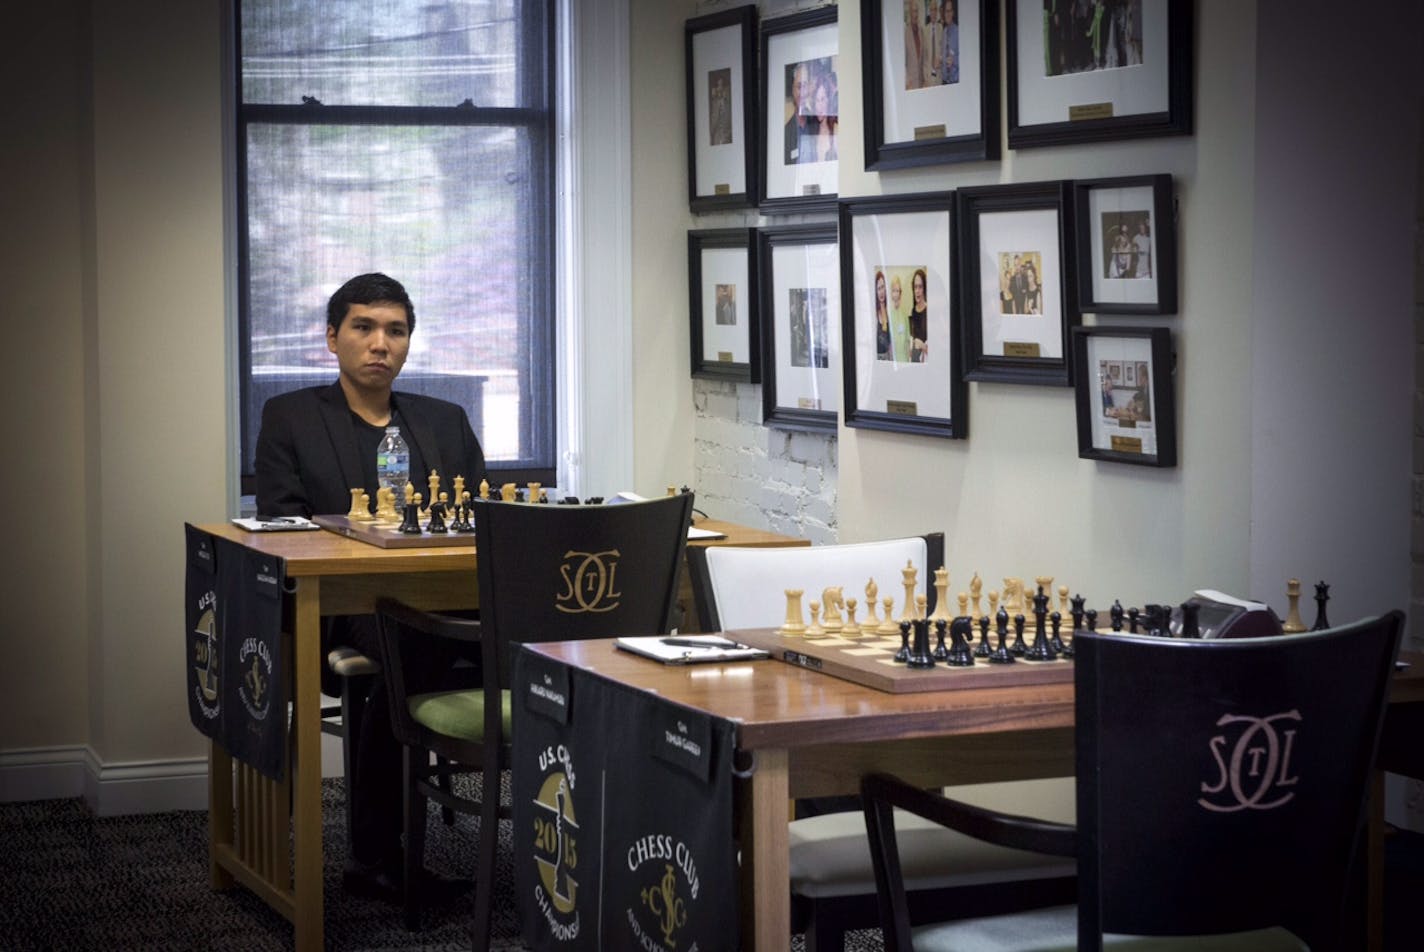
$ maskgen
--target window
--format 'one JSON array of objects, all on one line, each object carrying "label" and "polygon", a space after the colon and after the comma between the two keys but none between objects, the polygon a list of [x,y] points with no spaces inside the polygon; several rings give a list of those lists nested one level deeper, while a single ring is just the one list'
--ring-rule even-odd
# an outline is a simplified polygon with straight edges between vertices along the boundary
[{"label": "window", "polygon": [[249,493],[262,405],[273,394],[335,379],[335,364],[325,345],[325,303],[346,278],[368,271],[384,271],[407,286],[417,317],[410,355],[396,387],[454,401],[466,407],[490,465],[503,480],[554,483],[555,459],[553,3],[548,0],[373,0],[334,4],[310,0],[238,0],[237,11],[239,302],[243,484]]}]

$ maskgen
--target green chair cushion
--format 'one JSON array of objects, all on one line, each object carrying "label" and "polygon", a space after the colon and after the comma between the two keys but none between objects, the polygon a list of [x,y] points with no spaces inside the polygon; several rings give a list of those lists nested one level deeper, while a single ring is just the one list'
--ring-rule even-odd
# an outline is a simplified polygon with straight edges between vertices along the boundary
[{"label": "green chair cushion", "polygon": [[[478,742],[483,741],[484,721],[484,693],[481,689],[414,694],[407,701],[409,711],[414,720],[433,732],[467,741]],[[510,692],[501,691],[502,728],[506,739],[511,733],[511,705]]]}]

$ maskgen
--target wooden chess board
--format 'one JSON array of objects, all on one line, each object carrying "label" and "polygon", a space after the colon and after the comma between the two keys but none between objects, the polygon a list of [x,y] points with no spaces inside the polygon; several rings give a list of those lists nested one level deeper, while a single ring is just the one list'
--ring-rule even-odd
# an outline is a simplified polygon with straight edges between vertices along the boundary
[{"label": "wooden chess board", "polygon": [[[769,651],[773,658],[889,693],[909,693],[966,688],[1072,682],[1073,676],[1072,661],[1064,659],[1047,662],[1031,662],[1018,659],[1013,664],[990,664],[985,658],[977,658],[973,667],[951,667],[938,661],[932,669],[912,669],[892,659],[901,646],[901,637],[869,635],[860,637],[782,635],[775,629],[741,629],[726,632],[727,637]],[[1026,632],[1025,639],[1031,641],[1031,634]]]},{"label": "wooden chess board", "polygon": [[474,532],[462,533],[457,532],[408,534],[400,533],[396,524],[368,522],[353,520],[344,515],[316,515],[312,520],[325,529],[349,538],[387,549],[427,547],[474,546],[475,536]]}]

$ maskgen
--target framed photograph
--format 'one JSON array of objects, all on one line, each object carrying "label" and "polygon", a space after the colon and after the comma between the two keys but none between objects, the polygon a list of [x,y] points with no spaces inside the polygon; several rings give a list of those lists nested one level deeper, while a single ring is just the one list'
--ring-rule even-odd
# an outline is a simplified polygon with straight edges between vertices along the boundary
[{"label": "framed photograph", "polygon": [[756,70],[756,6],[748,5],[689,20],[685,26],[690,207],[694,212],[754,206],[757,200],[758,167],[756,95],[759,88]]},{"label": "framed photograph", "polygon": [[1077,278],[1079,311],[1103,314],[1175,314],[1177,310],[1177,273],[1175,223],[1172,177],[1163,175],[1075,181],[1073,185],[1073,203],[1076,237]]},{"label": "framed photograph", "polygon": [[968,434],[967,390],[962,373],[956,279],[958,272],[954,267],[955,213],[954,192],[842,200],[839,213],[844,409],[845,425],[960,439]]},{"label": "framed photograph", "polygon": [[758,230],[758,283],[761,299],[763,422],[776,428],[835,431],[840,407],[838,371],[840,363],[840,295],[838,237],[835,222],[765,228]]},{"label": "framed photograph", "polygon": [[933,164],[994,159],[999,157],[998,3],[981,0],[861,0],[862,75],[865,125],[864,133],[866,169],[881,170]]},{"label": "framed photograph", "polygon": [[960,189],[958,193],[959,254],[966,376],[968,380],[1070,386],[1069,329],[1079,322],[1070,247],[1065,182],[1046,182]]},{"label": "framed photograph", "polygon": [[1008,145],[1014,149],[1094,141],[1188,134],[1192,132],[1192,0],[1118,0],[1110,3],[1055,0],[1006,0],[1006,48],[1008,83]]},{"label": "framed photograph", "polygon": [[1174,358],[1170,331],[1166,328],[1093,326],[1073,328],[1073,352],[1079,457],[1157,467],[1176,466],[1176,430],[1173,374]]},{"label": "framed photograph", "polygon": [[839,121],[838,90],[839,69],[837,7],[827,6],[761,23],[761,61],[765,70],[762,86],[762,151],[763,193],[759,208],[767,214],[827,210],[835,208],[838,179]]},{"label": "framed photograph", "polygon": [[755,270],[752,263],[755,229],[728,228],[688,231],[688,267],[690,292],[691,348],[691,376],[754,383],[760,382],[760,347]]}]

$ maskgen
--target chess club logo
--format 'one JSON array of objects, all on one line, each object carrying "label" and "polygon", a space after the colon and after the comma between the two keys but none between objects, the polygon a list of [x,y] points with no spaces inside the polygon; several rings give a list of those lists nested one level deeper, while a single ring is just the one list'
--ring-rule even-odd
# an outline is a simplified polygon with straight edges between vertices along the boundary
[{"label": "chess club logo", "polygon": [[1199,805],[1210,811],[1228,813],[1247,809],[1268,810],[1280,807],[1294,798],[1294,792],[1285,788],[1296,786],[1300,777],[1292,775],[1290,761],[1297,728],[1288,725],[1298,725],[1302,720],[1299,710],[1293,710],[1262,717],[1228,714],[1221,717],[1215,725],[1223,731],[1210,738],[1209,746],[1219,774],[1213,783],[1201,783],[1201,793],[1208,795],[1198,799]]},{"label": "chess club logo", "polygon": [[638,947],[653,952],[697,952],[698,946],[694,939],[684,951],[680,946],[681,932],[687,925],[689,903],[696,901],[700,888],[696,864],[690,848],[683,842],[665,834],[647,834],[635,840],[625,853],[628,869],[648,884],[639,892],[638,905],[626,909],[626,918]]},{"label": "chess club logo", "polygon": [[199,597],[197,605],[199,617],[193,633],[193,659],[196,681],[194,692],[195,698],[204,717],[211,720],[220,714],[220,644],[216,614],[216,591],[208,590]]},{"label": "chess club logo", "polygon": [[270,710],[271,702],[272,661],[268,644],[254,637],[248,637],[243,640],[239,653],[239,670],[241,678],[238,688],[239,696],[249,715],[255,720],[265,720]]},{"label": "chess club logo", "polygon": [[616,548],[596,553],[569,551],[564,554],[559,570],[565,586],[564,592],[556,596],[556,609],[566,613],[608,612],[618,607],[622,592],[617,590],[616,575],[620,553]]},{"label": "chess club logo", "polygon": [[538,757],[539,769],[545,776],[535,800],[536,814],[533,827],[534,841],[533,853],[540,880],[535,886],[535,902],[555,939],[566,942],[577,939],[580,933],[580,917],[577,905],[578,824],[575,816],[572,793],[575,783],[575,774],[567,747],[560,745],[542,750]]}]

